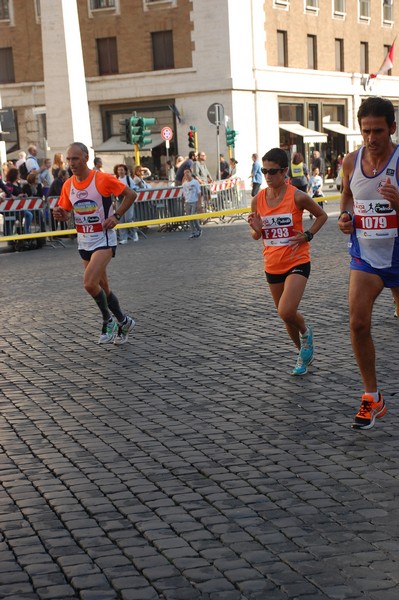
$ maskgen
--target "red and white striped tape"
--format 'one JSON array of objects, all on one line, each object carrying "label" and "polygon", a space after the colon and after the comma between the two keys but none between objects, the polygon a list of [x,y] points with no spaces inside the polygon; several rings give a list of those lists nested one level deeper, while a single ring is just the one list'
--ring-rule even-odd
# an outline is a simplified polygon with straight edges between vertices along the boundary
[{"label": "red and white striped tape", "polygon": [[31,210],[38,210],[42,208],[43,204],[43,198],[26,197],[28,198],[8,199],[4,199],[0,200],[0,212],[8,211]]},{"label": "red and white striped tape", "polygon": [[212,193],[229,189],[236,186],[240,181],[240,178],[233,178],[229,179],[217,181],[212,182],[210,188]]},{"label": "red and white striped tape", "polygon": [[54,209],[56,206],[58,202],[59,198],[59,196],[54,196],[50,197],[47,197],[47,199],[48,205],[50,209]]},{"label": "red and white striped tape", "polygon": [[140,201],[155,200],[159,200],[177,198],[182,195],[182,187],[171,187],[169,188],[148,189],[137,192],[137,197],[136,202]]}]

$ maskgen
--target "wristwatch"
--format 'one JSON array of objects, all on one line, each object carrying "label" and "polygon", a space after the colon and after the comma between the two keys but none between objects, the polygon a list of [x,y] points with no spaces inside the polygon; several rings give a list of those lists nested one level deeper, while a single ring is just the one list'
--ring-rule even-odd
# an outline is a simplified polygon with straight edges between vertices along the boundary
[{"label": "wristwatch", "polygon": [[121,217],[121,215],[116,212],[113,215],[118,222],[120,221]]},{"label": "wristwatch", "polygon": [[309,242],[313,239],[314,235],[313,233],[308,230],[303,233],[303,234],[308,243]]},{"label": "wristwatch", "polygon": [[342,210],[344,211],[341,211],[338,217],[338,220],[340,220],[341,216],[345,214],[347,214],[352,220],[353,216],[351,212],[347,210]]}]

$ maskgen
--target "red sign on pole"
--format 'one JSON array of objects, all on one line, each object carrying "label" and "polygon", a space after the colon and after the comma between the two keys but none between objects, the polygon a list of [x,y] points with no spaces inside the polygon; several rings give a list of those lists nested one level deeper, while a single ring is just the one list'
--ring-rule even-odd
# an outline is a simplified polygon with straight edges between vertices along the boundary
[{"label": "red sign on pole", "polygon": [[169,127],[163,127],[161,131],[161,137],[166,141],[170,141],[173,137],[173,130]]}]

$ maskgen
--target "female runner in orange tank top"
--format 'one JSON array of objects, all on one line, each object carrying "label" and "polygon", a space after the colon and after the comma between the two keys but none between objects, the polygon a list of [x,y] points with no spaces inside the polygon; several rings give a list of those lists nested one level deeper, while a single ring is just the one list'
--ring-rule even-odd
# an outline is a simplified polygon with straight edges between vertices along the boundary
[{"label": "female runner in orange tank top", "polygon": [[[306,375],[308,366],[313,361],[313,339],[312,328],[306,325],[303,317],[298,308],[303,295],[310,272],[310,241],[327,220],[327,214],[309,195],[287,183],[288,161],[287,153],[279,148],[273,148],[262,157],[263,166],[262,172],[265,176],[268,188],[262,190],[253,198],[251,206],[252,211],[248,218],[252,236],[256,241],[262,238],[266,278],[278,313],[298,351],[297,363],[290,374],[294,375]],[[304,231],[302,221],[304,208],[316,217],[309,230]]]}]

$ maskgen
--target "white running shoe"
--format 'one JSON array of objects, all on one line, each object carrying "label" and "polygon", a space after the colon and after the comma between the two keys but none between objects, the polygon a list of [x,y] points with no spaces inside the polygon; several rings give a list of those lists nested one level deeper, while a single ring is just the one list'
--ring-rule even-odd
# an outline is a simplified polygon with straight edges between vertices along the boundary
[{"label": "white running shoe", "polygon": [[107,323],[103,323],[102,332],[98,341],[99,344],[111,343],[114,339],[118,332],[118,326],[117,322],[112,319]]},{"label": "white running shoe", "polygon": [[133,330],[136,324],[135,320],[128,315],[126,318],[126,324],[122,325],[119,325],[117,334],[113,341],[114,345],[121,345],[127,342],[128,336]]}]

